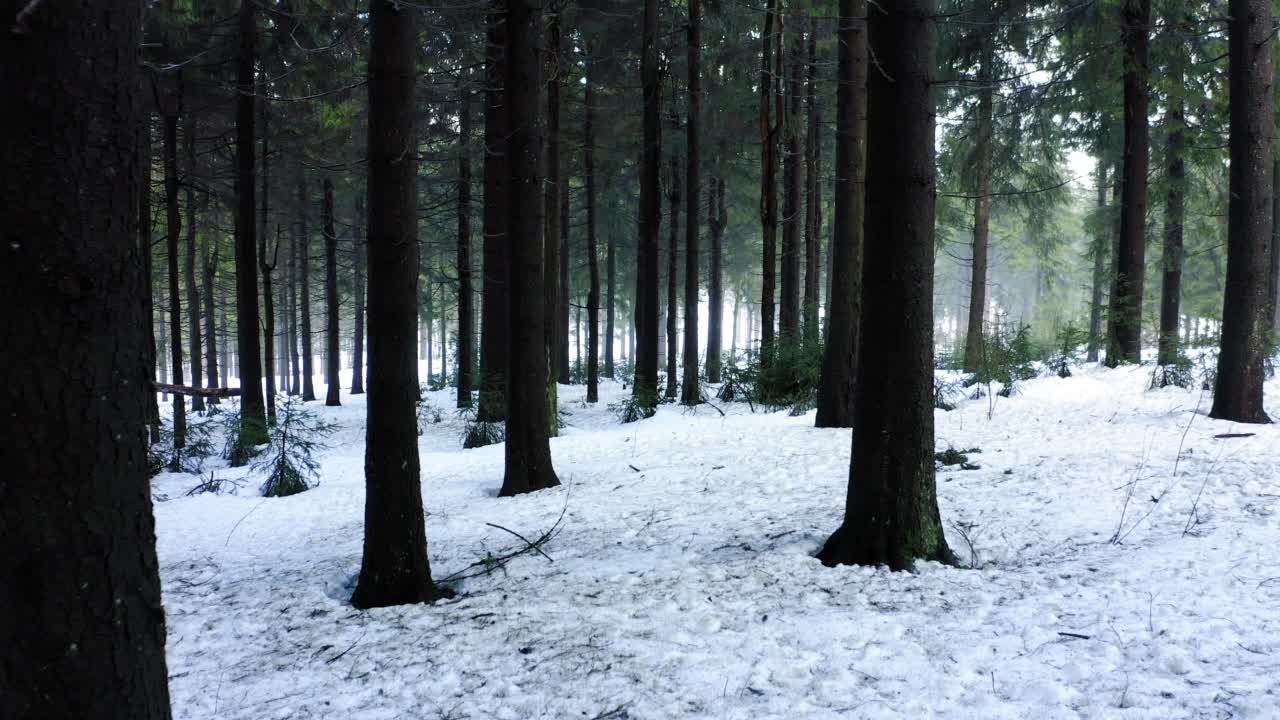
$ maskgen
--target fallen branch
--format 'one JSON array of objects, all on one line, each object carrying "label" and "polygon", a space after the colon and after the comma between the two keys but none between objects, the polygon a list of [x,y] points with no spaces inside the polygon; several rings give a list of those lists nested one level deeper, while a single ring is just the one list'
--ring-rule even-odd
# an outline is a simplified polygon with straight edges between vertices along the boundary
[{"label": "fallen branch", "polygon": [[204,397],[219,398],[237,397],[241,394],[239,388],[198,388],[157,382],[153,382],[154,390],[160,392]]}]

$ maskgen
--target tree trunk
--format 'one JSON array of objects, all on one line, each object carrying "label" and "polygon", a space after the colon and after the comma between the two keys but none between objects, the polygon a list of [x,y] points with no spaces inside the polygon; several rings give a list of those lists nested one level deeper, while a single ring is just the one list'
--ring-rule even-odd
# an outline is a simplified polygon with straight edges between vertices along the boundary
[{"label": "tree trunk", "polygon": [[559,273],[562,229],[561,225],[562,187],[560,152],[561,80],[559,76],[561,56],[561,35],[560,22],[562,2],[551,6],[547,20],[547,44],[540,60],[545,61],[545,94],[547,111],[546,116],[544,158],[546,177],[542,186],[544,205],[543,211],[544,233],[541,244],[543,253],[542,265],[543,277],[542,288],[545,313],[544,328],[548,372],[545,391],[550,437],[558,435],[558,423],[557,375],[559,364],[561,324]]},{"label": "tree trunk", "polygon": [[[722,379],[722,353],[724,296],[723,289],[723,237],[727,222],[727,209],[725,203],[725,191],[726,181],[722,178],[712,178],[707,221],[711,237],[711,251],[708,286],[709,304],[707,349],[706,354],[707,378],[710,383],[720,383]],[[735,295],[735,307],[738,300]]]},{"label": "tree trunk", "polygon": [[[196,272],[197,240],[193,183],[196,167],[196,155],[195,146],[196,122],[194,114],[188,113],[186,117],[184,144],[187,178],[185,186],[186,220],[186,242],[184,262],[189,332],[188,348],[190,357],[192,386],[198,389],[201,385],[203,369],[201,360],[202,342],[200,327],[201,320],[200,295]],[[204,398],[197,394],[192,397],[192,410],[201,412],[205,410]]]},{"label": "tree trunk", "polygon": [[[353,322],[351,394],[364,394],[364,347],[366,290],[365,277],[367,257],[367,243],[363,234],[366,228],[365,196],[357,191],[355,202],[355,221],[352,227],[353,284],[354,317]],[[467,277],[469,283],[469,271]]]},{"label": "tree trunk", "polygon": [[0,355],[0,371],[7,380],[0,394],[0,432],[6,440],[4,478],[0,483],[0,519],[6,550],[0,558],[0,718],[166,720],[170,715],[164,647],[165,633],[148,478],[146,426],[152,401],[146,297],[140,192],[148,191],[149,154],[139,152],[142,98],[139,93],[140,2],[65,3],[7,5],[0,43],[0,123],[6,140],[0,146],[0,221],[5,237],[0,273],[0,333],[6,348]]},{"label": "tree trunk", "polygon": [[687,31],[688,83],[689,111],[687,121],[686,164],[688,205],[686,234],[683,363],[681,402],[687,406],[701,403],[701,391],[699,385],[698,316],[700,284],[699,279],[699,223],[701,219],[699,164],[700,160],[701,86],[701,0],[689,0],[689,22]]},{"label": "tree trunk", "polygon": [[784,345],[796,344],[800,338],[800,247],[802,239],[803,215],[801,200],[801,168],[803,161],[801,150],[801,110],[803,99],[803,73],[802,50],[804,41],[802,32],[797,29],[791,32],[789,56],[790,72],[787,87],[787,109],[785,119],[783,230],[781,269],[781,295],[779,325],[779,338]]},{"label": "tree trunk", "polygon": [[1280,248],[1276,247],[1280,244],[1280,193],[1274,192],[1275,187],[1280,186],[1280,156],[1274,160],[1273,168],[1273,199],[1272,203],[1273,229],[1270,259],[1270,285],[1268,298],[1270,305],[1269,317],[1271,317],[1273,331],[1280,331]]},{"label": "tree trunk", "polygon": [[989,48],[979,68],[979,82],[983,85],[978,93],[977,126],[974,148],[975,158],[974,164],[975,188],[973,219],[973,234],[968,317],[963,365],[965,372],[978,373],[985,364],[986,349],[985,316],[987,305],[987,287],[991,198],[994,86],[992,63]]},{"label": "tree trunk", "polygon": [[[1157,364],[1171,365],[1177,362],[1179,354],[1178,332],[1183,256],[1183,241],[1185,210],[1185,121],[1180,92],[1171,93],[1165,115],[1167,178],[1168,187],[1166,196],[1164,225],[1163,270],[1160,312],[1160,331]],[[1182,82],[1179,76],[1174,82]]]},{"label": "tree trunk", "polygon": [[340,370],[339,366],[340,340],[339,314],[340,300],[338,296],[337,277],[337,236],[335,226],[333,185],[330,177],[325,177],[323,181],[322,221],[325,240],[325,293],[326,301],[325,378],[327,389],[325,406],[340,406]]},{"label": "tree trunk", "polygon": [[365,463],[366,485],[365,529],[362,566],[351,602],[357,609],[434,601],[444,594],[432,582],[428,558],[421,485],[415,403],[418,395],[417,363],[414,351],[418,266],[416,186],[417,163],[414,100],[417,9],[401,7],[392,0],[371,0],[369,23],[370,45],[368,58],[369,118],[368,123],[369,377]]},{"label": "tree trunk", "polygon": [[604,361],[603,376],[611,379],[615,378],[614,354],[616,307],[616,285],[617,281],[616,264],[616,232],[610,229],[606,242],[606,327],[604,335]]},{"label": "tree trunk", "polygon": [[483,229],[483,276],[478,419],[485,421],[502,421],[506,416],[506,375],[508,364],[509,306],[506,228],[507,132],[505,127],[504,80],[507,65],[505,51],[508,20],[501,0],[495,0],[495,6],[486,14],[485,99],[484,133],[485,139]]},{"label": "tree trunk", "polygon": [[643,100],[643,136],[640,177],[638,263],[637,281],[636,336],[633,395],[636,404],[648,415],[655,410],[658,397],[657,378],[658,348],[658,268],[660,221],[660,200],[659,177],[661,157],[660,120],[661,80],[659,71],[657,47],[658,17],[656,0],[644,0],[641,67]]},{"label": "tree trunk", "polygon": [[[225,363],[220,367],[221,354],[219,350],[217,320],[217,306],[215,289],[217,269],[219,261],[219,243],[216,237],[206,241],[206,251],[202,271],[205,309],[204,316],[204,325],[207,351],[206,360],[206,370],[207,386],[211,388],[225,387]],[[210,399],[209,404],[216,404],[216,399]]]},{"label": "tree trunk", "polygon": [[471,165],[472,103],[469,90],[461,88],[459,121],[458,210],[457,270],[459,282],[458,289],[458,333],[456,407],[469,409],[473,404],[472,396],[474,360],[472,354],[474,339],[474,327],[471,245],[471,223],[472,203],[471,192],[472,172]]},{"label": "tree trunk", "polygon": [[222,387],[229,387],[229,377],[231,369],[230,335],[225,299],[219,310],[219,329],[218,333],[221,337],[221,344],[219,348],[219,365],[220,383]]},{"label": "tree trunk", "polygon": [[893,570],[910,569],[917,558],[949,562],[955,561],[946,543],[936,499],[934,463],[932,302],[933,296],[935,183],[934,146],[935,126],[930,74],[934,65],[934,3],[930,0],[904,0],[869,14],[867,36],[871,42],[870,54],[882,71],[868,73],[868,137],[877,139],[869,145],[867,165],[866,236],[877,240],[866,245],[863,303],[875,302],[895,312],[870,313],[863,320],[864,341],[859,361],[858,393],[845,520],[818,554],[824,564],[888,565]]},{"label": "tree trunk", "polygon": [[295,225],[295,231],[291,234],[289,268],[289,305],[288,310],[289,318],[288,339],[291,370],[290,395],[300,396],[302,392],[302,374],[299,353],[300,326],[299,317],[299,286],[301,243],[301,233]]},{"label": "tree trunk", "polygon": [[547,390],[549,375],[546,326],[548,319],[543,275],[555,272],[555,265],[544,266],[544,212],[542,152],[544,148],[542,107],[541,4],[533,0],[502,0],[506,15],[504,100],[507,149],[506,237],[508,242],[509,272],[509,347],[505,473],[499,496],[511,496],[560,485],[552,465]]},{"label": "tree trunk", "polygon": [[[759,84],[759,126],[761,150],[761,186],[760,215],[762,227],[762,273],[760,309],[763,327],[760,354],[767,360],[772,348],[775,304],[776,244],[777,212],[776,185],[779,116],[771,119],[771,107],[775,92],[775,82],[780,82],[772,65],[775,20],[780,26],[781,20],[776,18],[777,0],[767,0],[762,42],[763,46]],[[781,46],[776,50],[781,56]]]},{"label": "tree trunk", "polygon": [[264,97],[259,104],[262,112],[261,145],[262,169],[261,202],[258,241],[259,246],[258,261],[262,277],[263,303],[263,371],[265,376],[266,392],[265,397],[268,422],[274,424],[277,418],[275,400],[276,390],[273,369],[275,349],[274,344],[274,314],[272,288],[272,273],[275,269],[280,240],[278,225],[275,247],[269,262],[267,248],[269,200],[269,160],[267,134],[269,115],[267,102]]},{"label": "tree trunk", "polygon": [[[559,349],[556,356],[559,367],[555,371],[560,383],[570,384],[569,338],[570,268],[571,235],[570,230],[571,215],[570,210],[570,175],[566,172],[561,175],[560,204],[560,219],[559,276],[557,285],[559,290],[557,330],[559,338]],[[577,361],[581,362],[580,355]]]},{"label": "tree trunk", "polygon": [[237,70],[236,156],[237,160],[236,196],[238,203],[236,231],[237,339],[237,365],[241,388],[239,436],[233,466],[246,463],[253,448],[267,442],[267,426],[261,382],[262,373],[259,341],[256,228],[254,187],[256,178],[254,145],[255,135],[254,101],[255,87],[254,75],[256,28],[255,3],[243,2],[239,11]]},{"label": "tree trunk", "polygon": [[816,427],[851,427],[854,421],[855,399],[862,300],[864,227],[866,212],[867,79],[868,73],[867,0],[840,0],[839,25],[834,211],[832,243],[832,270],[829,274],[830,294],[821,379],[817,392],[817,410],[815,423]]},{"label": "tree trunk", "polygon": [[741,304],[742,294],[740,290],[735,290],[733,316],[731,332],[730,358],[736,363],[737,351],[737,344],[739,329]]},{"label": "tree trunk", "polygon": [[[150,115],[144,115],[138,124],[139,136],[137,140],[142,177],[139,195],[137,224],[143,282],[141,297],[147,331],[147,340],[144,359],[149,375],[154,380],[157,376],[157,351],[155,319],[153,271],[153,253],[151,193],[152,147]],[[152,444],[160,442],[160,421],[159,408],[155,393],[149,393],[146,408],[146,423],[149,429],[149,439]]]},{"label": "tree trunk", "polygon": [[440,336],[439,336],[441,355],[441,381],[442,385],[447,382],[448,375],[447,366],[448,337],[447,320],[443,300],[444,289],[442,288],[441,292],[442,298],[442,305],[440,317]]},{"label": "tree trunk", "polygon": [[[586,401],[590,403],[599,402],[599,326],[600,282],[597,252],[597,235],[595,157],[596,87],[597,78],[592,46],[588,43],[586,53],[586,74],[584,118],[584,177],[586,197],[586,242],[585,253],[589,274],[589,287],[586,300],[587,318]],[[612,319],[610,311],[610,334],[612,330]],[[612,354],[609,350],[608,355],[611,361]],[[581,351],[578,359],[581,363]]]},{"label": "tree trunk", "polygon": [[1271,325],[1268,300],[1272,219],[1273,35],[1272,4],[1265,0],[1233,0],[1229,1],[1230,101],[1230,189],[1227,277],[1224,299],[1222,330],[1211,417],[1245,423],[1270,423],[1263,406],[1264,365],[1267,349],[1267,332]]},{"label": "tree trunk", "polygon": [[1119,234],[1109,307],[1110,339],[1106,360],[1108,367],[1140,362],[1141,319],[1145,258],[1145,219],[1147,204],[1149,149],[1148,104],[1148,57],[1150,14],[1150,0],[1125,0],[1122,12],[1122,43],[1124,50],[1124,156]]},{"label": "tree trunk", "polygon": [[[184,385],[183,361],[181,296],[179,264],[179,238],[181,231],[181,218],[179,202],[179,183],[177,165],[177,132],[179,116],[175,113],[165,113],[164,118],[164,183],[165,189],[168,286],[170,360],[174,385]],[[175,451],[184,448],[186,433],[185,398],[180,394],[174,394],[172,398],[173,418],[173,444]]]},{"label": "tree trunk", "polygon": [[1096,211],[1098,214],[1095,235],[1090,252],[1093,264],[1089,322],[1086,360],[1090,362],[1097,362],[1102,341],[1102,323],[1104,296],[1103,285],[1107,282],[1106,271],[1106,262],[1111,244],[1108,230],[1110,226],[1107,209],[1107,173],[1106,164],[1100,153],[1097,162],[1096,178],[1097,186]]},{"label": "tree trunk", "polygon": [[669,201],[670,205],[669,237],[667,271],[667,291],[665,321],[666,331],[666,379],[665,396],[667,400],[675,400],[677,393],[677,352],[676,339],[678,319],[678,265],[679,225],[682,197],[678,159],[673,156],[670,161]]},{"label": "tree trunk", "polygon": [[822,124],[817,91],[817,66],[816,21],[809,18],[807,41],[807,61],[806,104],[808,112],[808,124],[805,147],[806,166],[805,191],[804,293],[802,307],[803,340],[808,346],[818,343],[819,333],[818,323],[819,291],[820,200],[819,169]]},{"label": "tree trunk", "polygon": [[298,215],[297,219],[299,250],[299,260],[298,275],[300,302],[299,313],[302,374],[302,400],[306,402],[316,400],[314,385],[314,348],[312,334],[312,325],[310,285],[311,270],[310,265],[311,240],[306,215],[308,203],[305,172],[300,163],[297,168],[298,202]]}]

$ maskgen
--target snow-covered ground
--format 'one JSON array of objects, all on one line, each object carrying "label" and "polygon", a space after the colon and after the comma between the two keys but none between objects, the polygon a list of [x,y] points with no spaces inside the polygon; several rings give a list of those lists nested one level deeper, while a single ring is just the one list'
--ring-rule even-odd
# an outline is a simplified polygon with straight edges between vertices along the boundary
[{"label": "snow-covered ground", "polygon": [[937,484],[950,544],[975,570],[923,564],[912,574],[853,567],[827,569],[811,557],[842,516],[850,448],[849,431],[813,429],[811,415],[753,414],[741,404],[689,411],[665,405],[654,419],[622,426],[606,406],[626,391],[608,384],[598,407],[586,408],[581,387],[560,387],[569,426],[551,445],[563,487],[519,498],[498,499],[503,457],[501,446],[463,451],[449,392],[431,394],[445,420],[427,427],[421,445],[430,557],[437,579],[524,545],[492,523],[533,538],[565,518],[542,556],[526,553],[500,571],[456,584],[457,598],[432,605],[356,611],[347,602],[360,561],[363,508],[363,398],[343,395],[344,408],[321,411],[343,427],[323,454],[320,487],[290,498],[264,500],[252,481],[236,495],[184,495],[197,479],[168,473],[155,481],[156,507],[174,714],[179,719],[588,718],[1141,718],[1280,718],[1280,430],[1210,420],[1208,394],[1176,389],[1145,391],[1149,369],[1088,369],[1069,379],[1034,379],[1014,398],[970,400],[937,416],[938,449],[980,447],[976,470],[942,469]]}]

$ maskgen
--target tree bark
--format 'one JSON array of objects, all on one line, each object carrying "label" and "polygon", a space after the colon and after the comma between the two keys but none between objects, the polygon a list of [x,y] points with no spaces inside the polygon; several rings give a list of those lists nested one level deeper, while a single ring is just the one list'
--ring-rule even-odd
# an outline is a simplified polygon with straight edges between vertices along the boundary
[{"label": "tree bark", "polygon": [[[217,271],[219,260],[219,243],[216,237],[206,241],[206,252],[202,269],[205,310],[204,317],[207,352],[206,359],[206,370],[207,386],[211,388],[225,387],[225,381],[220,382],[222,375],[225,371],[225,363],[220,370],[220,357],[216,317],[217,307],[215,288]],[[215,400],[210,400],[210,404],[214,404]]]},{"label": "tree bark", "polygon": [[[196,120],[194,114],[187,113],[184,138],[187,179],[185,184],[186,224],[186,243],[184,261],[189,333],[189,352],[193,387],[200,388],[203,371],[201,357],[202,345],[201,330],[200,293],[196,272],[197,241],[196,224],[196,211],[194,197],[193,182],[196,170]],[[192,399],[192,410],[201,412],[205,410],[204,398],[196,394]]]},{"label": "tree bark", "polygon": [[818,65],[816,37],[817,33],[816,21],[810,17],[808,24],[809,30],[807,37],[807,56],[806,105],[808,113],[808,123],[805,146],[806,167],[805,194],[804,291],[802,305],[802,336],[806,345],[816,345],[819,339],[818,315],[819,311],[819,284],[820,228],[821,224],[820,205],[821,201],[819,175],[822,120],[818,102],[817,79]]},{"label": "tree bark", "polygon": [[1274,38],[1272,4],[1266,0],[1233,0],[1229,1],[1230,101],[1230,154],[1228,255],[1221,338],[1211,417],[1245,423],[1270,423],[1263,406],[1264,365],[1267,351],[1267,332],[1271,325],[1268,300],[1272,219],[1273,47]]},{"label": "tree bark", "polygon": [[545,81],[546,113],[544,159],[546,178],[542,186],[544,205],[543,209],[544,235],[542,239],[543,304],[546,314],[544,322],[546,353],[549,371],[546,380],[546,399],[549,435],[554,438],[558,433],[557,375],[559,364],[561,324],[559,273],[562,229],[561,225],[562,187],[560,152],[561,138],[561,81],[560,76],[561,36],[560,19],[563,2],[552,3],[547,20],[547,42],[541,59],[545,64]]},{"label": "tree bark", "polygon": [[149,487],[146,428],[152,401],[144,258],[140,192],[148,192],[149,154],[139,152],[142,98],[138,73],[142,21],[139,2],[66,2],[7,6],[0,48],[0,121],[6,141],[0,144],[0,223],[5,237],[0,264],[0,372],[6,380],[0,392],[0,430],[6,442],[0,508],[5,550],[0,556],[0,718],[167,720],[170,716],[164,648],[165,634]]},{"label": "tree bark", "polygon": [[973,233],[968,317],[963,362],[964,372],[977,373],[984,367],[986,354],[985,314],[988,302],[987,296],[993,141],[994,89],[992,48],[987,46],[979,67],[979,83],[976,136],[974,143],[974,184]]},{"label": "tree bark", "polygon": [[[586,50],[586,76],[583,136],[584,140],[584,177],[586,197],[586,243],[585,252],[589,275],[589,286],[586,300],[587,310],[587,324],[586,401],[592,404],[599,401],[599,327],[600,283],[597,250],[596,181],[595,156],[596,88],[598,80],[592,44],[588,44]],[[610,312],[610,335],[612,331],[612,317]],[[611,362],[612,352],[606,351]]]},{"label": "tree bark", "polygon": [[311,240],[306,215],[308,205],[305,172],[300,163],[297,168],[298,212],[296,221],[298,230],[299,260],[297,281],[299,285],[299,300],[300,344],[302,372],[302,400],[306,402],[316,400],[314,385],[314,349],[312,333],[312,323],[310,286],[311,272]]},{"label": "tree bark", "polygon": [[783,235],[781,254],[781,295],[779,319],[779,336],[783,345],[792,345],[800,341],[800,255],[804,220],[801,199],[801,168],[803,161],[801,150],[801,111],[803,100],[803,33],[798,28],[790,33],[789,63],[790,71],[787,86],[787,109],[784,122],[785,148],[783,152],[784,168]]},{"label": "tree bark", "polygon": [[502,0],[494,0],[494,7],[486,14],[485,99],[484,133],[485,139],[483,229],[483,276],[478,419],[485,421],[502,421],[506,416],[506,376],[508,361],[509,312],[506,228],[507,131],[505,127],[504,82],[507,62],[504,53],[508,23]]},{"label": "tree bark", "polygon": [[678,159],[673,155],[670,161],[669,201],[670,205],[669,238],[667,265],[667,291],[665,321],[667,342],[666,347],[666,376],[665,399],[674,400],[677,394],[677,350],[676,339],[678,319],[678,268],[679,224],[682,199],[681,176]]},{"label": "tree bark", "polygon": [[351,602],[357,609],[434,601],[444,594],[431,581],[422,499],[415,403],[418,395],[417,362],[414,350],[418,268],[416,220],[416,185],[417,163],[414,96],[417,9],[400,6],[394,0],[371,0],[369,18],[370,48],[368,58],[369,118],[368,122],[369,376],[365,464],[366,486],[365,527],[362,567]]},{"label": "tree bark", "polygon": [[706,361],[708,383],[718,383],[722,381],[722,356],[724,296],[723,287],[723,238],[728,219],[725,198],[726,183],[723,178],[712,178],[707,221],[710,232],[711,246],[708,285],[709,304]]},{"label": "tree bark", "polygon": [[829,274],[830,294],[821,379],[817,392],[817,410],[815,422],[816,427],[852,427],[854,417],[861,313],[864,224],[866,212],[867,79],[868,75],[867,0],[840,0],[839,24],[834,212],[832,242],[832,270]]},{"label": "tree bark", "polygon": [[1149,152],[1148,99],[1150,0],[1125,0],[1122,12],[1121,34],[1124,51],[1124,157],[1120,212],[1120,229],[1109,306],[1109,345],[1106,360],[1108,367],[1140,362],[1141,320],[1145,257],[1145,219],[1147,203]]},{"label": "tree bark", "polygon": [[544,290],[544,274],[555,272],[555,265],[545,266],[543,242],[554,242],[554,238],[544,238],[543,157],[544,123],[542,102],[542,21],[540,0],[502,0],[507,20],[504,100],[507,149],[506,237],[508,242],[509,272],[509,361],[507,373],[507,428],[505,448],[505,473],[499,496],[512,496],[559,485],[552,465],[547,390],[551,367],[548,362],[546,325],[549,319]]},{"label": "tree bark", "polygon": [[[762,319],[761,357],[767,360],[772,348],[774,333],[777,209],[776,184],[779,117],[771,119],[771,106],[775,91],[775,72],[772,66],[774,31],[775,22],[780,25],[782,21],[777,18],[777,0],[767,0],[764,26],[761,38],[763,46],[759,82],[759,128],[761,148],[761,178],[760,215],[762,227],[762,271],[760,311]],[[781,56],[781,46],[776,50]]]},{"label": "tree bark", "polygon": [[337,284],[337,238],[334,213],[334,193],[332,181],[329,177],[324,177],[323,184],[322,220],[325,243],[325,281],[326,315],[325,360],[326,366],[325,377],[327,388],[325,406],[340,406],[340,355],[340,336],[339,313],[340,301]]},{"label": "tree bark", "polygon": [[351,394],[363,394],[365,366],[364,359],[365,315],[366,303],[366,285],[365,280],[367,257],[367,243],[364,236],[366,225],[365,197],[357,191],[355,202],[355,221],[352,226],[353,284],[354,317],[353,322]]},{"label": "tree bark", "polygon": [[[1179,355],[1179,311],[1182,277],[1185,206],[1185,123],[1181,92],[1170,93],[1165,115],[1167,178],[1168,187],[1166,195],[1164,227],[1163,267],[1160,312],[1160,331],[1157,363],[1162,366],[1176,363]],[[1180,82],[1180,77],[1174,80]]]},{"label": "tree bark", "polygon": [[262,275],[263,307],[263,373],[265,377],[266,391],[265,395],[267,419],[272,425],[277,421],[275,400],[276,390],[273,368],[275,351],[274,344],[274,315],[272,287],[272,274],[276,266],[279,244],[279,226],[271,261],[267,260],[268,252],[267,239],[269,232],[268,226],[269,198],[269,159],[267,133],[269,118],[269,110],[265,96],[259,103],[262,115],[262,125],[260,135],[262,162],[261,205],[259,219],[258,250],[258,263]]},{"label": "tree bark", "polygon": [[615,378],[614,355],[617,285],[616,260],[616,232],[610,229],[606,242],[606,327],[604,335],[604,366],[602,375],[610,379]]},{"label": "tree bark", "polygon": [[660,200],[659,177],[661,159],[660,116],[661,86],[657,48],[658,16],[656,0],[644,0],[641,65],[643,104],[643,136],[640,177],[638,260],[636,323],[636,346],[633,352],[635,372],[633,394],[636,404],[645,412],[651,414],[656,407],[658,396],[657,378],[658,348],[658,268],[660,221]]},{"label": "tree bark", "polygon": [[701,67],[701,0],[689,0],[687,39],[688,87],[689,109],[687,121],[686,168],[688,207],[686,214],[685,284],[683,354],[683,372],[680,402],[685,405],[696,405],[702,401],[699,383],[698,310],[700,289],[699,274],[700,247],[699,242],[699,223],[701,219],[700,180]]},{"label": "tree bark", "polygon": [[238,205],[236,229],[237,341],[237,366],[242,390],[241,394],[239,435],[233,464],[244,464],[252,448],[267,442],[267,426],[261,382],[262,374],[258,323],[259,313],[258,304],[255,185],[255,119],[254,115],[256,16],[254,2],[242,2],[239,12],[237,70],[236,156],[237,160],[236,194]]},{"label": "tree bark", "polygon": [[474,360],[472,354],[474,343],[474,321],[472,277],[471,236],[472,199],[471,194],[472,172],[471,164],[472,104],[469,90],[460,87],[458,182],[458,214],[457,269],[459,282],[458,289],[458,332],[456,406],[460,408],[470,408],[473,404],[472,393]]},{"label": "tree bark", "polygon": [[1103,286],[1107,283],[1106,264],[1111,244],[1108,230],[1110,226],[1107,209],[1107,190],[1108,180],[1106,164],[1100,154],[1097,161],[1096,177],[1097,189],[1096,210],[1098,214],[1095,235],[1090,252],[1093,264],[1089,322],[1086,360],[1097,363],[1102,342],[1102,322],[1104,298]]},{"label": "tree bark", "polygon": [[895,311],[869,314],[863,320],[864,341],[859,362],[858,393],[845,520],[818,554],[824,564],[888,565],[893,570],[910,569],[917,558],[954,562],[945,538],[936,499],[934,463],[933,382],[933,301],[935,170],[933,149],[935,128],[931,73],[934,66],[934,1],[903,0],[870,13],[867,35],[880,72],[868,73],[868,137],[877,139],[868,146],[865,236],[878,239],[866,246],[863,304],[874,301]]},{"label": "tree bark", "polygon": [[289,394],[295,396],[300,396],[302,392],[302,374],[299,353],[300,324],[299,319],[299,289],[298,285],[302,235],[296,224],[290,242],[290,256],[288,268],[289,286],[288,312],[289,316],[288,338],[291,373]]},{"label": "tree bark", "polygon": [[[174,384],[183,385],[183,364],[181,295],[179,265],[179,238],[181,231],[181,218],[179,202],[179,185],[177,165],[177,132],[179,116],[175,113],[165,113],[164,118],[164,180],[166,204],[166,232],[169,308],[169,327],[170,359]],[[185,399],[181,394],[174,394],[172,398],[173,418],[173,445],[176,451],[184,448],[186,432]]]},{"label": "tree bark", "polygon": [[[151,196],[152,146],[150,114],[140,118],[137,143],[142,176],[138,207],[137,227],[143,278],[143,287],[140,299],[145,312],[147,335],[145,364],[152,379],[157,378],[157,362],[158,358],[156,338],[153,269],[153,238]],[[152,393],[148,397],[146,422],[149,429],[149,439],[152,444],[160,442],[160,419],[158,401]]]}]

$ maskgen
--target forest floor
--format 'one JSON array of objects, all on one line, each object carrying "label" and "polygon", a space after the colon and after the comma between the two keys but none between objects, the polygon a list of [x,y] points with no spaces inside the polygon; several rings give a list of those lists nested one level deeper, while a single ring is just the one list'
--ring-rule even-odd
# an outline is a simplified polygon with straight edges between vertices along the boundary
[{"label": "forest floor", "polygon": [[[1148,392],[1149,368],[1087,369],[1068,379],[1032,379],[1012,398],[964,400],[954,412],[937,412],[937,450],[980,448],[968,458],[978,469],[941,468],[938,475],[939,502],[950,545],[973,570],[921,563],[914,574],[856,567],[826,568],[812,557],[843,514],[850,450],[850,431],[813,429],[813,415],[753,412],[741,403],[688,410],[668,404],[652,419],[622,426],[608,406],[627,392],[609,383],[596,407],[584,406],[582,386],[559,388],[567,426],[551,444],[562,487],[518,498],[496,498],[503,471],[502,446],[463,451],[450,391],[430,394],[443,419],[426,427],[420,443],[431,564],[437,580],[525,545],[496,524],[533,540],[563,520],[541,554],[525,553],[495,572],[452,584],[458,597],[432,605],[355,611],[348,602],[362,553],[364,397],[343,395],[341,409],[309,405],[342,427],[322,453],[320,486],[287,499],[262,499],[253,474],[236,494],[185,495],[198,478],[164,473],[154,483],[174,715],[178,720],[296,718],[635,718],[1152,718],[1280,717],[1280,428],[1211,421],[1209,394],[1175,388]],[[218,477],[242,477],[219,462],[208,465]],[[1270,381],[1267,397],[1280,399],[1280,381]]]}]

